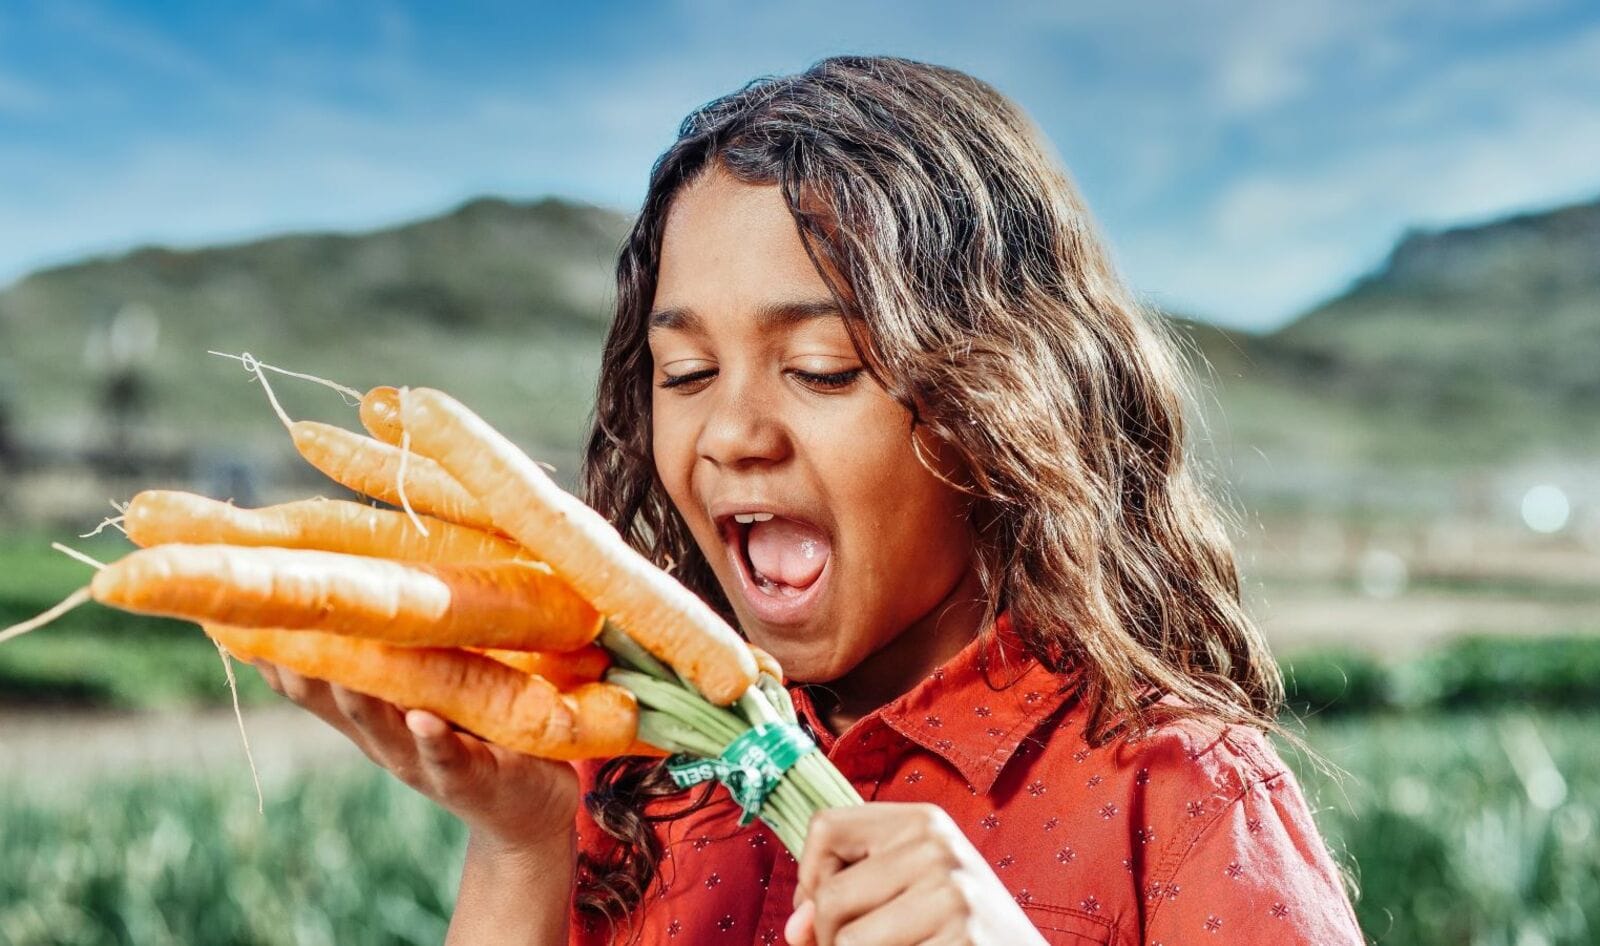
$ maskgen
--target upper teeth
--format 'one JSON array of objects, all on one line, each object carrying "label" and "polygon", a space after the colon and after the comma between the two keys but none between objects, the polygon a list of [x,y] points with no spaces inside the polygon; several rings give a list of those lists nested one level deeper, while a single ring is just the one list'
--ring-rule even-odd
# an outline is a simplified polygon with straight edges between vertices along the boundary
[{"label": "upper teeth", "polygon": [[769,521],[774,518],[773,514],[763,512],[761,513],[755,513],[735,514],[734,518],[737,523],[746,524]]}]

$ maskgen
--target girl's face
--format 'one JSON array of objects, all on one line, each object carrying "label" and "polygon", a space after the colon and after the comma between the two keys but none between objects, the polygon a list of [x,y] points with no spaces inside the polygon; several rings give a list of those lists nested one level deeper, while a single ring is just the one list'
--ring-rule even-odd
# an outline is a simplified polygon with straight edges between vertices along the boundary
[{"label": "girl's face", "polygon": [[[777,186],[745,185],[715,167],[676,196],[665,225],[658,282],[650,318],[649,343],[654,365],[652,453],[664,486],[720,581],[748,638],[777,657],[794,681],[837,681],[876,654],[919,675],[931,648],[943,659],[964,643],[943,619],[946,605],[970,605],[978,596],[965,497],[932,474],[916,457],[910,414],[866,373],[821,275],[814,268]],[[924,439],[925,454],[939,460],[939,445]],[[914,627],[903,646],[888,646]]]}]

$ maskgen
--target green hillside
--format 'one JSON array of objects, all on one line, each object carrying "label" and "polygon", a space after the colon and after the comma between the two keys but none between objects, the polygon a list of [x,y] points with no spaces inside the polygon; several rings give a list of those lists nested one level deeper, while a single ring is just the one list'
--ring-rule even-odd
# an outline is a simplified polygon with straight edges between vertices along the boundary
[{"label": "green hillside", "polygon": [[1363,415],[1412,432],[1411,451],[1446,460],[1492,461],[1530,454],[1594,455],[1600,448],[1600,200],[1544,213],[1523,215],[1480,226],[1407,234],[1379,269],[1272,336],[1274,378],[1350,405]]},{"label": "green hillside", "polygon": [[[283,450],[259,391],[237,367],[203,352],[249,350],[266,360],[361,387],[383,382],[438,385],[458,394],[524,444],[570,469],[586,423],[603,327],[612,305],[615,257],[629,221],[616,212],[556,199],[524,203],[481,198],[435,218],[360,234],[294,234],[230,246],[183,250],[151,248],[37,272],[0,293],[0,405],[9,405],[11,436],[37,449],[73,450],[132,441],[159,450]],[[1267,456],[1279,469],[1482,466],[1543,454],[1590,456],[1600,444],[1600,212],[1599,201],[1477,226],[1407,234],[1380,268],[1278,332],[1259,336],[1174,317],[1203,383],[1197,442],[1227,458]],[[129,364],[143,387],[131,429],[115,439],[104,411],[118,364]],[[352,423],[352,412],[325,390],[286,381],[277,388],[294,415]]]},{"label": "green hillside", "polygon": [[[615,212],[555,199],[525,203],[483,198],[436,218],[364,234],[294,234],[231,246],[186,250],[150,248],[35,273],[0,294],[0,351],[10,356],[2,397],[9,397],[21,437],[32,442],[83,442],[101,436],[99,404],[115,363],[132,359],[147,387],[140,436],[156,442],[221,445],[276,436],[260,392],[237,367],[204,352],[249,350],[269,361],[362,387],[381,382],[441,385],[478,405],[520,440],[571,449],[583,423],[614,288],[612,272],[628,220]],[[288,383],[278,387],[297,415],[351,419],[336,397],[319,389]]]}]

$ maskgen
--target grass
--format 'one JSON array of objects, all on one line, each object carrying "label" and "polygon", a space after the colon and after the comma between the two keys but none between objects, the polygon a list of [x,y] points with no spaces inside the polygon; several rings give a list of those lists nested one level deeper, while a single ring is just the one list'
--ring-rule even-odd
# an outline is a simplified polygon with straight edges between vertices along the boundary
[{"label": "grass", "polygon": [[202,943],[313,946],[340,944],[435,944],[442,941],[459,871],[464,832],[459,823],[426,800],[373,770],[310,775],[270,796],[263,817],[247,784],[167,779],[96,785],[70,804],[0,802],[0,942],[22,946],[38,944],[173,946]]},{"label": "grass", "polygon": [[[0,787],[0,942],[22,946],[125,944],[395,944],[440,942],[450,913],[464,846],[464,831],[454,819],[374,768],[312,773],[269,790],[265,816],[258,815],[247,780],[160,779],[89,785],[80,796],[27,800]],[[1592,750],[1595,713],[1497,711],[1312,720],[1306,733],[1313,746],[1351,774],[1341,782],[1296,763],[1336,857],[1353,868],[1362,889],[1357,910],[1370,940],[1378,943],[1578,946],[1600,937],[1600,759]],[[1550,764],[1545,766],[1531,746],[1543,746]]]},{"label": "grass", "polygon": [[1309,726],[1313,745],[1353,776],[1340,783],[1300,765],[1308,793],[1322,806],[1317,819],[1342,862],[1352,864],[1362,893],[1356,905],[1364,929],[1374,942],[1432,944],[1588,944],[1600,940],[1600,758],[1593,750],[1593,735],[1600,713],[1551,711],[1534,715],[1515,711],[1353,716]]},{"label": "grass", "polygon": [[[1335,780],[1301,759],[1295,762],[1331,846],[1359,884],[1358,914],[1372,942],[1490,946],[1585,944],[1600,941],[1600,756],[1592,748],[1600,710],[1600,639],[1576,636],[1551,639],[1465,639],[1421,657],[1395,663],[1358,652],[1295,655],[1290,663],[1294,706],[1307,714],[1307,741],[1351,777]],[[458,822],[379,771],[314,772],[269,789],[266,817],[259,816],[247,779],[185,778],[98,783],[47,799],[9,790],[0,769],[0,944],[380,944],[440,942],[451,907],[464,837]],[[227,696],[216,652],[194,627],[176,622],[141,620],[90,605],[51,627],[0,647],[0,703],[64,702],[129,708],[222,703]],[[44,550],[47,540],[0,541],[0,622],[40,611],[85,581],[85,567]],[[272,698],[256,674],[240,673],[246,701]],[[102,559],[118,554],[119,538],[75,543]]]}]

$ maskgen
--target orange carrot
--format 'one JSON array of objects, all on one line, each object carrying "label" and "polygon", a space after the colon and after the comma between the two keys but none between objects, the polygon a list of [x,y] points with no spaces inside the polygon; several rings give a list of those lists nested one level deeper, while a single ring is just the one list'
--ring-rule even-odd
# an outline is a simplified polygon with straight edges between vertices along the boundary
[{"label": "orange carrot", "polygon": [[[167,544],[220,544],[315,549],[414,562],[531,561],[531,554],[499,536],[425,517],[430,534],[423,536],[403,513],[345,501],[305,500],[257,509],[245,509],[197,495],[177,491],[151,490],[138,493],[126,507],[124,523],[130,540],[143,547]],[[545,677],[561,689],[600,680],[611,661],[605,650],[591,644],[564,654],[496,649],[480,651],[517,669]]]},{"label": "orange carrot", "polygon": [[590,643],[601,629],[601,616],[543,564],[531,562],[452,563],[401,563],[333,552],[210,545],[171,544],[135,551],[95,574],[89,588],[94,600],[129,611],[247,627],[321,630],[416,646],[463,646],[568,652]]},{"label": "orange carrot", "polygon": [[542,652],[499,649],[481,649],[480,653],[523,672],[544,677],[564,691],[580,684],[599,681],[611,664],[611,656],[603,648],[591,644],[577,650],[559,654]]},{"label": "orange carrot", "polygon": [[785,680],[782,668],[778,661],[768,652],[750,643],[749,648],[758,668],[759,672],[768,674],[781,683]]},{"label": "orange carrot", "polygon": [[[398,447],[333,426],[312,421],[298,421],[291,424],[290,431],[297,449],[308,462],[331,478],[356,492],[396,506],[402,502],[396,487],[402,454]],[[447,521],[488,531],[494,530],[493,522],[479,501],[426,456],[412,455],[406,457],[406,495],[415,510]]]},{"label": "orange carrot", "polygon": [[149,490],[135,495],[124,513],[123,525],[131,541],[143,547],[175,543],[318,549],[404,561],[487,561],[532,560],[531,553],[497,535],[423,516],[429,532],[424,536],[403,513],[339,500],[303,500],[250,510],[182,491]]},{"label": "orange carrot", "polygon": [[613,756],[636,749],[637,702],[628,690],[608,683],[584,683],[565,693],[543,677],[529,675],[484,656],[450,648],[392,646],[376,641],[309,631],[250,629],[207,623],[204,630],[238,658],[269,661],[310,677],[326,680],[404,707],[428,710],[496,744],[531,755],[566,760]]},{"label": "orange carrot", "polygon": [[424,388],[401,392],[402,422],[415,450],[434,460],[482,504],[497,528],[550,564],[560,576],[650,652],[682,673],[708,700],[725,705],[737,700],[756,680],[756,663],[744,641],[699,598],[629,546],[599,514],[559,488],[533,461],[474,413],[444,393]]},{"label": "orange carrot", "polygon": [[395,446],[400,446],[403,431],[399,411],[399,390],[391,386],[379,386],[371,389],[360,399],[359,416],[363,427],[375,438]]}]

